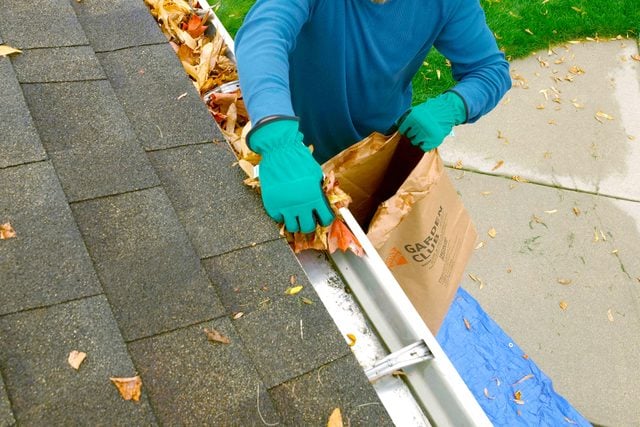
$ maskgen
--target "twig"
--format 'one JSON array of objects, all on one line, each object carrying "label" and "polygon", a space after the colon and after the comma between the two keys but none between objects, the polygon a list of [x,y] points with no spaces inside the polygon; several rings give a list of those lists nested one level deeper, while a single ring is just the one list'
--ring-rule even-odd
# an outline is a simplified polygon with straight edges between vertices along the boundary
[{"label": "twig", "polygon": [[257,395],[256,404],[258,413],[263,424],[267,426],[275,426],[279,425],[279,422],[273,423],[268,423],[264,418],[261,413],[260,408],[259,397],[260,399],[260,383],[258,383],[257,386]]}]

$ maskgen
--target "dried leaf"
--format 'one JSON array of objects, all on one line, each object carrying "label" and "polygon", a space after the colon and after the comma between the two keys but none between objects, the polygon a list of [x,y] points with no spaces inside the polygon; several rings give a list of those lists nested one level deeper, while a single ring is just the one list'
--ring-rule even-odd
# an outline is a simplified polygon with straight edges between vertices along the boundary
[{"label": "dried leaf", "polygon": [[212,342],[217,342],[225,344],[230,344],[230,339],[226,336],[215,329],[211,328],[213,329],[204,328],[204,332],[206,335],[208,340]]},{"label": "dried leaf", "polygon": [[610,120],[611,121],[615,119],[610,115],[601,111],[597,111],[595,115],[596,121],[597,119],[600,123],[604,123],[602,119]]},{"label": "dried leaf", "polygon": [[300,297],[302,302],[305,304],[312,305],[315,303],[310,299],[305,297]]},{"label": "dried leaf", "polygon": [[461,169],[463,168],[463,164],[462,160],[457,160],[453,167],[456,169]]},{"label": "dried leaf", "polygon": [[0,57],[5,57],[12,54],[21,53],[22,51],[16,48],[6,45],[0,45]]},{"label": "dried leaf", "polygon": [[301,285],[297,285],[299,286],[289,287],[285,290],[285,294],[290,295],[294,295],[300,292],[303,288],[303,286]]},{"label": "dried leaf", "polygon": [[205,31],[209,27],[202,25],[203,19],[196,14],[192,14],[189,19],[188,22],[183,24],[183,28],[189,33],[189,35],[195,39],[201,36]]},{"label": "dried leaf", "polygon": [[559,307],[563,310],[566,310],[568,307],[568,303],[564,301],[562,301],[559,303]]},{"label": "dried leaf", "polygon": [[640,54],[632,54],[634,55],[630,55],[631,59],[635,60],[636,61],[640,61]]},{"label": "dried leaf", "polygon": [[336,218],[329,228],[328,239],[328,249],[330,253],[334,253],[338,249],[344,252],[349,249],[357,255],[362,256],[365,252],[355,236],[342,220],[341,218]]},{"label": "dried leaf", "polygon": [[585,73],[585,72],[581,67],[577,66],[573,66],[569,68],[569,73],[576,75],[580,75]]},{"label": "dried leaf", "polygon": [[497,232],[495,228],[490,228],[487,233],[491,238],[495,238],[497,234]]},{"label": "dried leaf", "polygon": [[348,333],[346,335],[349,340],[348,345],[351,347],[355,345],[356,343],[356,337],[354,334]]},{"label": "dried leaf", "polygon": [[[517,385],[526,381],[535,377],[534,376],[533,374],[528,374],[526,375],[514,383],[513,386]],[[515,397],[519,399],[522,397],[517,397],[517,396]]]},{"label": "dried leaf", "polygon": [[611,322],[615,321],[614,320],[613,313],[612,315],[612,310],[610,309],[608,309],[607,314],[608,320]]},{"label": "dried leaf", "polygon": [[514,398],[517,400],[521,400],[522,396],[522,395],[521,391],[518,390],[514,392]]},{"label": "dried leaf", "polygon": [[340,408],[335,408],[332,412],[329,418],[327,423],[327,427],[344,427],[344,426],[341,413]]},{"label": "dried leaf", "polygon": [[297,276],[295,275],[291,275],[289,279],[289,281],[291,285],[295,285],[297,281]]},{"label": "dried leaf", "polygon": [[521,177],[516,175],[517,176],[512,176],[512,180],[523,183],[525,183],[530,182],[524,178]]},{"label": "dried leaf", "polygon": [[121,396],[125,400],[132,400],[137,402],[140,399],[142,382],[140,376],[133,377],[122,378],[118,377],[111,377],[110,379],[115,386],[118,390]]},{"label": "dried leaf", "polygon": [[236,320],[244,316],[244,312],[234,312],[236,313],[232,313],[232,319],[235,320]]},{"label": "dried leaf", "polygon": [[74,350],[72,351],[71,351],[68,357],[68,361],[69,365],[73,367],[74,369],[78,370],[80,366],[85,359],[87,355],[86,353],[80,351]]},{"label": "dried leaf", "polygon": [[463,319],[464,323],[467,330],[471,330],[471,325],[468,319],[464,318]]},{"label": "dried leaf", "polygon": [[544,212],[548,214],[553,214],[558,212],[558,210],[556,209],[552,209],[554,210],[545,210]]},{"label": "dried leaf", "polygon": [[493,400],[496,398],[491,396],[490,397],[488,389],[486,388],[484,388],[484,393],[485,397],[491,400]]},{"label": "dried leaf", "polygon": [[10,239],[11,238],[15,238],[17,235],[15,231],[9,222],[7,222],[3,224],[0,224],[0,240]]},{"label": "dried leaf", "polygon": [[476,250],[481,248],[483,247],[485,243],[482,241],[481,241],[475,246],[474,250],[475,248]]},{"label": "dried leaf", "polygon": [[556,281],[560,284],[564,285],[568,285],[572,283],[572,280],[570,279],[559,279]]},{"label": "dried leaf", "polygon": [[501,167],[502,165],[503,167],[504,162],[503,160],[499,160],[496,164],[492,169],[492,171],[494,171]]}]

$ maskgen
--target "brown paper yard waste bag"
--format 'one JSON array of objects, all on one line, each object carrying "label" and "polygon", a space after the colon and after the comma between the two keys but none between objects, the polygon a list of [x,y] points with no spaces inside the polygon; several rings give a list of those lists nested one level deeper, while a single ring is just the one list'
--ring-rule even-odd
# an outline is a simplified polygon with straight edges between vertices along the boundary
[{"label": "brown paper yard waste bag", "polygon": [[368,225],[368,237],[383,259],[432,333],[436,334],[449,308],[473,249],[477,234],[471,219],[446,172],[441,158],[436,149],[426,153],[413,146],[398,133],[388,137],[375,133],[344,151],[322,165],[325,172],[333,171],[340,185],[353,199],[350,209],[364,229]]}]

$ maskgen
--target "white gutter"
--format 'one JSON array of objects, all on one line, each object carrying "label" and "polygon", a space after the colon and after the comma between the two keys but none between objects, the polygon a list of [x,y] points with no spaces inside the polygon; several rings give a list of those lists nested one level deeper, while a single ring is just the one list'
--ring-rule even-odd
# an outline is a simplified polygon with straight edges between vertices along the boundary
[{"label": "white gutter", "polygon": [[[415,344],[426,345],[430,358],[401,368],[406,375],[405,381],[388,375],[373,381],[373,386],[396,426],[492,426],[490,421],[462,379],[401,288],[348,209],[344,208],[339,211],[347,224],[364,248],[365,256],[359,257],[350,252],[343,253],[338,251],[330,256],[330,261],[323,255],[313,251],[307,251],[298,255],[298,259],[326,308],[343,335],[350,333],[356,335],[356,343],[352,348],[354,355],[364,369],[371,373],[376,362],[408,346]],[[197,0],[203,10],[208,11],[211,22],[226,43],[230,53],[234,56],[234,44],[233,40],[206,0]],[[350,289],[355,299],[345,291],[345,284]]]}]

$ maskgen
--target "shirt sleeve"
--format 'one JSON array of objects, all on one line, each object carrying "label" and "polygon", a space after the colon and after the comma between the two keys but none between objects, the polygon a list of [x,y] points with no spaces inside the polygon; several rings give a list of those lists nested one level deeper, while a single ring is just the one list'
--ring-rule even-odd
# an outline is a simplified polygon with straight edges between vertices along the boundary
[{"label": "shirt sleeve", "polygon": [[478,0],[460,0],[434,43],[435,48],[451,61],[453,78],[458,82],[452,90],[463,98],[467,111],[467,122],[472,123],[493,109],[511,86],[511,80],[509,72],[509,64],[502,53],[498,48],[495,38],[486,23],[485,15]]},{"label": "shirt sleeve", "polygon": [[235,40],[237,62],[240,82],[246,106],[253,124],[270,115],[294,115],[291,99],[289,80],[289,53],[294,49],[296,39],[303,25],[310,17],[313,0],[258,0],[247,14]]}]

